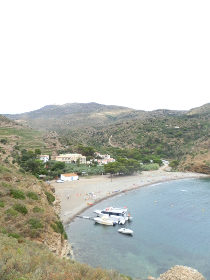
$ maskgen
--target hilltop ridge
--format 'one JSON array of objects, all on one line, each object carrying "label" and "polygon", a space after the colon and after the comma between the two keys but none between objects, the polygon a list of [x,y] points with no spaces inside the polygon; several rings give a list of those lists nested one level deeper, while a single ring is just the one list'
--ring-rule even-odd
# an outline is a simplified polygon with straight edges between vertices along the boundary
[{"label": "hilltop ridge", "polygon": [[150,154],[171,160],[178,160],[180,170],[198,171],[210,174],[210,154],[209,150],[210,144],[210,102],[204,105],[187,111],[161,109],[152,111],[148,111],[136,110],[120,106],[110,105],[105,105],[92,102],[93,103],[69,103],[62,105],[49,105],[37,110],[31,112],[15,115],[6,115],[13,120],[24,121],[32,128],[40,131],[56,131],[62,144],[70,149],[79,144],[94,146],[98,149],[103,149],[107,151],[114,152],[110,145],[110,136],[112,147],[121,149],[136,149],[144,154]]}]

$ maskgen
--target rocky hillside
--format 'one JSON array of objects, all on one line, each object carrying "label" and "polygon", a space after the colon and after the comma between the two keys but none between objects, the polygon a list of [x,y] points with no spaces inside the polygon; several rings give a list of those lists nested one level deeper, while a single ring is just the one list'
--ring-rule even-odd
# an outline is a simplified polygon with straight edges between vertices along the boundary
[{"label": "rocky hillside", "polygon": [[52,190],[49,185],[36,179],[33,175],[24,174],[22,170],[19,170],[12,165],[8,164],[6,165],[0,162],[0,217],[1,233],[14,237],[21,242],[27,239],[34,240],[40,243],[46,244],[50,250],[61,256],[66,254],[67,242],[65,232],[60,221],[55,212],[54,206],[56,203]]},{"label": "rocky hillside", "polygon": [[86,265],[81,264],[62,258],[69,254],[69,247],[66,234],[62,224],[58,217],[58,212],[56,215],[57,203],[53,193],[53,189],[47,184],[38,180],[34,177],[28,174],[24,174],[12,165],[8,164],[6,165],[0,162],[0,261],[0,280],[43,280],[64,280],[75,279],[94,280],[98,279],[109,280],[122,280],[128,278],[115,272],[110,272],[100,269],[94,269]]},{"label": "rocky hillside", "polygon": [[44,153],[49,153],[53,155],[55,151],[63,148],[62,144],[60,143],[58,134],[52,131],[50,132],[47,131],[45,132],[34,130],[21,121],[14,121],[0,115],[0,159],[5,160],[12,162],[14,154],[18,152],[19,150],[24,149],[30,150],[39,149]]}]

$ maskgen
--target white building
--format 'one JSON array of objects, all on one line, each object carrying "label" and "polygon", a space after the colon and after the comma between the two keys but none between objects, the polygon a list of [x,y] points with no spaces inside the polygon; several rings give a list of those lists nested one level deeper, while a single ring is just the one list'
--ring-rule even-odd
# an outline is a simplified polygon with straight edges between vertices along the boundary
[{"label": "white building", "polygon": [[86,164],[86,156],[84,156],[80,154],[60,154],[60,155],[55,157],[55,160],[58,161],[64,162],[67,163],[76,163],[79,159],[80,164]]},{"label": "white building", "polygon": [[99,158],[94,161],[97,161],[99,165],[102,165],[107,164],[111,162],[115,162],[115,159],[110,157],[110,155],[108,154],[103,155],[97,152],[95,154],[96,158],[97,157]]},{"label": "white building", "polygon": [[41,159],[45,164],[48,160],[49,162],[49,155],[40,155],[39,159],[40,157],[40,161]]},{"label": "white building", "polygon": [[61,174],[60,179],[64,181],[74,181],[79,179],[78,175],[75,173],[68,173],[64,174]]}]

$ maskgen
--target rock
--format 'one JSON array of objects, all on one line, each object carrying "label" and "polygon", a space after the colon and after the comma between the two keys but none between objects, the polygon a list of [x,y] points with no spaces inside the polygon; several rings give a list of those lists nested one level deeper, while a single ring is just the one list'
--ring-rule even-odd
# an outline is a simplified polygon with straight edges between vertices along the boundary
[{"label": "rock", "polygon": [[178,265],[171,268],[171,269],[164,273],[160,275],[160,277],[156,280],[206,280],[202,274],[200,273],[195,269],[188,267],[184,266],[180,266]]}]

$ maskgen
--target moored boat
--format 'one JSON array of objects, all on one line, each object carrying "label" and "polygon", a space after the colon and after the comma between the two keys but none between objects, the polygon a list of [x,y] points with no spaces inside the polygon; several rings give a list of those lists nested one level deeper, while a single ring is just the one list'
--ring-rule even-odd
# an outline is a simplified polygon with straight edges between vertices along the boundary
[{"label": "moored boat", "polygon": [[114,225],[117,223],[115,222],[107,217],[108,216],[103,216],[101,217],[97,217],[93,219],[95,222],[100,224],[113,226]]},{"label": "moored boat", "polygon": [[124,234],[129,235],[133,235],[133,230],[126,228],[122,228],[118,229],[118,232]]},{"label": "moored boat", "polygon": [[128,212],[127,214],[128,210],[125,206],[125,208],[120,208],[108,207],[102,210],[95,210],[94,213],[96,213],[98,217],[106,216],[110,219],[119,224],[125,224],[125,222],[131,220],[130,214]]}]

